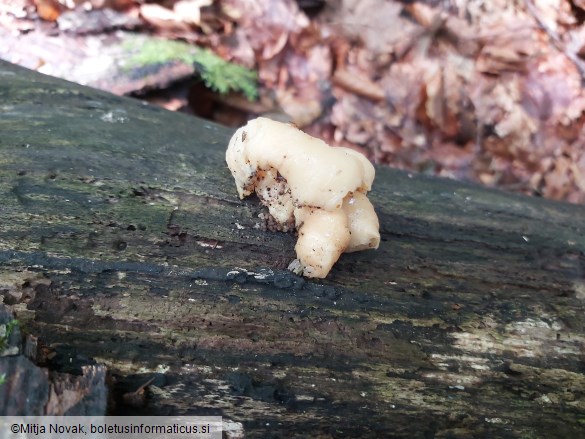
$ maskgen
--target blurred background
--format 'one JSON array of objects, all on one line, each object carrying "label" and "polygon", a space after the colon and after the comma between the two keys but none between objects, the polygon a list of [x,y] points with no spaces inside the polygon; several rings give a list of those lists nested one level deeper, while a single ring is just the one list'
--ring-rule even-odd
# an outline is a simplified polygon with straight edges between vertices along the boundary
[{"label": "blurred background", "polygon": [[501,189],[577,203],[585,203],[585,137],[583,132],[585,113],[585,0],[430,0],[426,1],[362,0],[7,0],[0,2],[0,58],[40,72],[123,95],[133,96],[172,110],[193,114],[234,128],[260,115],[292,123],[332,144],[355,148],[378,164],[480,183]]}]

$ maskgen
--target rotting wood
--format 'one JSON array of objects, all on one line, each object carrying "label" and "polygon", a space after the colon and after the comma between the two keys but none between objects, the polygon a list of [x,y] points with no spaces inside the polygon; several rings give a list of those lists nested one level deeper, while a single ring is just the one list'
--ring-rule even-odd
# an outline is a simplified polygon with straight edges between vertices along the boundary
[{"label": "rotting wood", "polygon": [[[262,230],[257,214],[262,210],[254,200],[239,201],[223,156],[231,130],[0,63],[0,284],[25,333],[37,336],[46,347],[68,350],[108,366],[115,402],[110,411],[117,414],[220,414],[243,425],[247,437],[437,437],[560,438],[582,436],[585,422],[585,321],[585,208],[380,168],[371,195],[381,222],[382,242],[379,250],[343,255],[325,282],[308,281],[282,270],[294,256],[294,236]],[[154,378],[141,405],[126,404],[123,396]]]},{"label": "rotting wood", "polygon": [[[80,361],[69,353],[65,355],[60,347],[50,352],[51,359],[39,354],[36,337],[29,335],[23,345],[18,322],[4,304],[0,304],[0,415],[12,416],[25,414],[29,416],[50,415],[54,416],[71,415],[103,415],[107,407],[106,366],[91,364],[81,364],[88,362],[87,358]],[[36,366],[33,361],[37,363],[50,363],[50,368]],[[14,291],[4,289],[6,301]],[[66,372],[61,374],[58,370]]]}]

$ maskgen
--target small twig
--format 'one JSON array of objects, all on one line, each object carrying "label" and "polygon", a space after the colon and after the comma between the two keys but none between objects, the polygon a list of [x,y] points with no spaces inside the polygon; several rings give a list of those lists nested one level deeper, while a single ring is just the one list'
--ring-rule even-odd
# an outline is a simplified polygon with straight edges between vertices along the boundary
[{"label": "small twig", "polygon": [[122,397],[125,403],[136,407],[140,407],[144,404],[145,392],[146,387],[150,385],[154,381],[154,377],[144,383],[139,388],[132,392],[125,393]]},{"label": "small twig", "polygon": [[146,382],[139,387],[136,391],[132,392],[132,393],[136,394],[142,391],[153,382],[155,378],[152,378]]}]

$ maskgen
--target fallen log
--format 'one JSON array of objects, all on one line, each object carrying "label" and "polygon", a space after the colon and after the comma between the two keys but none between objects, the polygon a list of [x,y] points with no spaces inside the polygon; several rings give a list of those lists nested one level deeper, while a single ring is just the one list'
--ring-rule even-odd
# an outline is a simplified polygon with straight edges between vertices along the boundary
[{"label": "fallen log", "polygon": [[[180,414],[219,415],[242,424],[246,437],[499,437],[582,437],[585,419],[585,208],[389,169],[379,169],[370,197],[380,217],[382,242],[378,250],[343,255],[326,280],[306,280],[285,270],[294,255],[294,235],[266,231],[257,215],[263,210],[254,199],[239,200],[223,154],[233,130],[42,75],[0,61],[0,296],[17,318],[21,333],[37,338],[52,359],[83,358],[86,364],[63,372],[75,375],[95,363],[108,367],[110,398],[109,414]],[[0,399],[14,398],[19,387],[7,387],[15,372],[5,373]],[[18,351],[0,358],[0,377],[8,364]],[[63,369],[68,361],[48,362],[43,367]],[[139,398],[127,397],[147,383]]]}]

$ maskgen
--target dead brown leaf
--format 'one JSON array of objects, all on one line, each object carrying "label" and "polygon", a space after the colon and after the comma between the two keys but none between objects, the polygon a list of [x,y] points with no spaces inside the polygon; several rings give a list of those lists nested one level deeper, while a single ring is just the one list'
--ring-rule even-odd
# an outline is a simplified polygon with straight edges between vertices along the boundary
[{"label": "dead brown leaf", "polygon": [[37,13],[41,19],[54,22],[61,14],[66,8],[56,0],[34,0],[34,5],[35,3]]},{"label": "dead brown leaf", "polygon": [[290,34],[299,32],[309,25],[309,20],[299,9],[295,1],[291,0],[274,1],[268,0],[223,0],[221,4],[222,12],[229,17],[236,21],[243,30],[240,36],[246,39],[249,44],[261,60],[268,60],[273,58],[282,51],[286,44]]},{"label": "dead brown leaf", "polygon": [[189,24],[182,21],[182,16],[174,11],[157,4],[146,3],[140,6],[140,14],[143,19],[151,25],[156,27],[156,28],[168,31],[175,31],[188,32],[190,28]]},{"label": "dead brown leaf", "polygon": [[336,71],[332,79],[334,84],[345,89],[346,90],[374,101],[382,101],[385,97],[384,91],[381,86],[374,82],[364,75],[359,72],[354,70],[345,69],[343,70],[336,70]]},{"label": "dead brown leaf", "polygon": [[520,33],[508,34],[492,40],[487,43],[481,50],[476,66],[478,71],[496,75],[506,71],[519,72],[526,72],[528,69],[528,62],[536,55],[536,44],[534,32],[522,32]]}]

